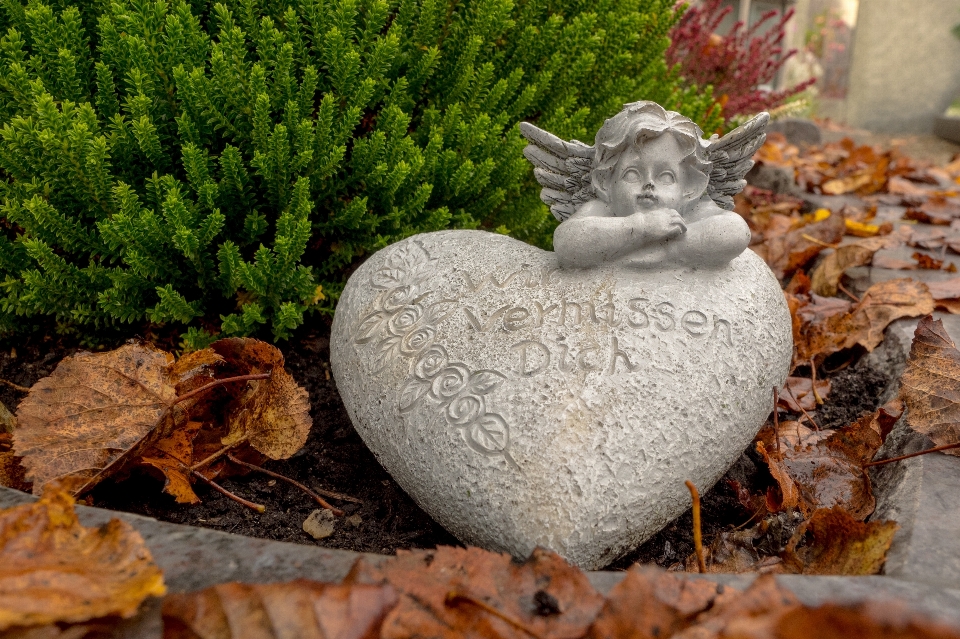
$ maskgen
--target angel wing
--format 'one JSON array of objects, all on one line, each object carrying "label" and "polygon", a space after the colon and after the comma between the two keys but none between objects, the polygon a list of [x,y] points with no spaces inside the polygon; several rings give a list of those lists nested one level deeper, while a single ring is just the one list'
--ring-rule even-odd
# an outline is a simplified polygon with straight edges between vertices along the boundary
[{"label": "angel wing", "polygon": [[763,144],[766,138],[766,128],[770,118],[768,113],[762,112],[719,139],[715,136],[707,142],[706,154],[712,163],[712,167],[707,188],[707,193],[719,207],[729,210],[734,210],[733,196],[740,192],[746,184],[745,177],[754,164],[751,157]]},{"label": "angel wing", "polygon": [[549,206],[553,214],[558,220],[563,221],[572,215],[579,205],[596,197],[590,179],[594,153],[594,148],[576,140],[567,142],[552,134],[526,122],[520,122],[521,133],[530,143],[524,150],[524,156],[535,166],[534,175],[542,187],[541,200]]}]

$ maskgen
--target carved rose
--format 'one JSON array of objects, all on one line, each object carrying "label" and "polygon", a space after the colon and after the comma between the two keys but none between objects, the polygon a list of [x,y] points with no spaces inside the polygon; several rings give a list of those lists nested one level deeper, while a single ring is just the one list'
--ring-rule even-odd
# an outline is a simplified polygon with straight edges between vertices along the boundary
[{"label": "carved rose", "polygon": [[446,350],[441,346],[435,345],[425,351],[419,358],[414,367],[414,372],[417,378],[425,381],[432,380],[448,363],[448,356]]},{"label": "carved rose", "polygon": [[443,368],[433,381],[431,392],[434,397],[440,400],[448,400],[458,395],[469,384],[470,376],[470,372],[465,366],[458,364],[453,364]]},{"label": "carved rose", "polygon": [[415,329],[406,335],[403,339],[401,345],[404,354],[411,355],[418,352],[430,343],[436,334],[436,330],[433,326],[426,325]]},{"label": "carved rose", "polygon": [[418,304],[416,305],[408,305],[403,307],[390,318],[388,326],[391,332],[396,335],[404,335],[408,332],[423,318],[424,310],[422,306]]},{"label": "carved rose", "polygon": [[383,299],[383,309],[392,312],[412,303],[416,297],[418,292],[417,287],[409,284],[404,286],[398,286],[391,289],[386,293]]},{"label": "carved rose", "polygon": [[465,426],[470,424],[485,414],[485,406],[482,398],[474,395],[465,395],[456,398],[448,405],[446,410],[448,421],[455,426]]}]

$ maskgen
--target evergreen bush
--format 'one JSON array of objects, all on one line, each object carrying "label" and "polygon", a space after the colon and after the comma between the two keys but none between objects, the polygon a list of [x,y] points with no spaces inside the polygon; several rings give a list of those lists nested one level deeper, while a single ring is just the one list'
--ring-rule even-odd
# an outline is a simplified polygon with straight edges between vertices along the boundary
[{"label": "evergreen bush", "polygon": [[722,120],[710,97],[685,86],[664,60],[668,32],[680,16],[672,0],[293,0],[260,3],[256,0],[4,0],[0,12],[0,171],[0,333],[30,324],[28,317],[53,317],[62,329],[108,327],[126,323],[184,324],[186,347],[200,346],[214,334],[243,335],[263,330],[285,339],[311,309],[330,312],[350,268],[360,257],[411,234],[451,227],[485,227],[548,247],[553,224],[524,158],[517,123],[526,118],[562,136],[590,139],[602,121],[633,99],[654,99],[699,121],[709,132]]}]

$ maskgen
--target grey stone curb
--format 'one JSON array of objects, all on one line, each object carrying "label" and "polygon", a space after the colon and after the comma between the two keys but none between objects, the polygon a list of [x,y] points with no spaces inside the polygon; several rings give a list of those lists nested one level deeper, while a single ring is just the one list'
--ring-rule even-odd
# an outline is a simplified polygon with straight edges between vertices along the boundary
[{"label": "grey stone curb", "polygon": [[[302,578],[333,582],[341,580],[359,557],[364,556],[374,561],[382,561],[386,556],[259,539],[206,529],[169,523],[138,515],[78,505],[79,518],[85,526],[98,526],[114,518],[128,522],[143,536],[164,576],[169,592],[182,592],[200,589],[228,581],[255,583],[279,582]],[[960,630],[960,590],[885,576],[854,577],[778,575],[778,583],[791,591],[806,605],[815,606],[828,602],[850,604],[871,601],[892,602],[926,614]],[[138,617],[123,624],[116,630],[114,637],[161,637],[160,607],[154,602],[145,607]],[[677,573],[685,579],[706,579],[738,589],[747,588],[757,576],[748,574],[722,574],[704,575]],[[597,571],[587,573],[591,582],[599,592],[606,593],[624,577],[622,572]],[[0,486],[0,509],[34,501],[36,497]]]}]

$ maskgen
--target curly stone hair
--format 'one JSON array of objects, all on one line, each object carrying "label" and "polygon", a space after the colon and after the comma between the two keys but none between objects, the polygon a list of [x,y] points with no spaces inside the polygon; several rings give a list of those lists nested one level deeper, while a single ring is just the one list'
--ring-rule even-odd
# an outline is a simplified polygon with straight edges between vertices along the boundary
[{"label": "curly stone hair", "polygon": [[689,188],[683,194],[691,198],[699,197],[706,189],[712,164],[707,157],[703,137],[703,131],[690,119],[676,112],[669,111],[652,101],[639,101],[624,105],[623,110],[613,117],[606,120],[596,135],[594,147],[595,151],[591,180],[598,192],[604,192],[609,188],[614,169],[622,153],[632,145],[642,146],[643,142],[669,132],[674,135],[684,153],[681,165],[685,170],[684,182]]}]

